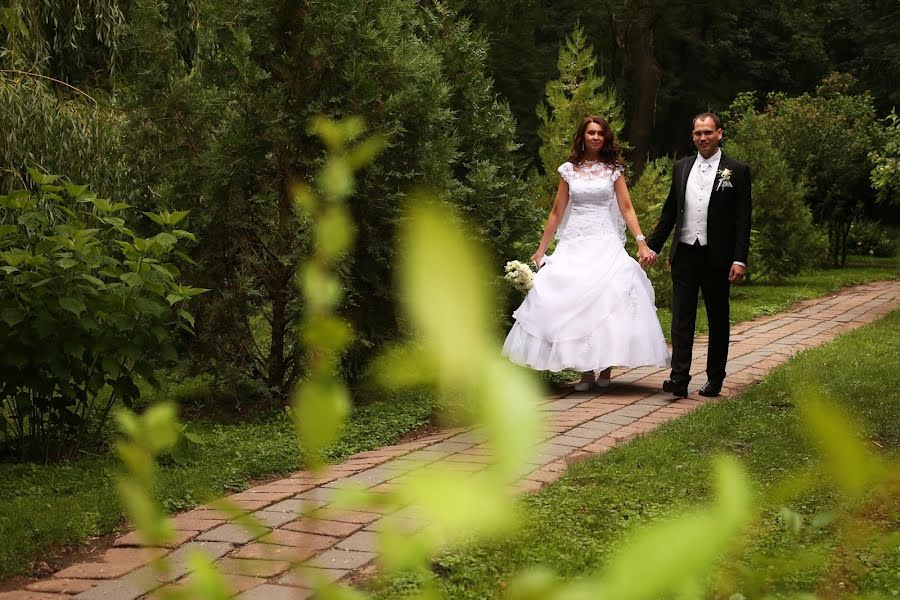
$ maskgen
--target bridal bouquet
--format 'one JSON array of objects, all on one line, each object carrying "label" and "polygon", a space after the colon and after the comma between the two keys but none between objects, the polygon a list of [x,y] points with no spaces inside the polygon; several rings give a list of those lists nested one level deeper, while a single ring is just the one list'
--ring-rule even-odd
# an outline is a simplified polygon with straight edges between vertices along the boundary
[{"label": "bridal bouquet", "polygon": [[533,284],[534,273],[528,265],[519,261],[515,260],[506,263],[505,268],[505,279],[518,291],[525,293],[532,288]]}]

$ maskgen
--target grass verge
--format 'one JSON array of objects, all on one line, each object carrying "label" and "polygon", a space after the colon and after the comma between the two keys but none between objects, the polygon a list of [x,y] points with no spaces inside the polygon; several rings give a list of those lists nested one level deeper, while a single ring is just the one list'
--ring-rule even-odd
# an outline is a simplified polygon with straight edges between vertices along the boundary
[{"label": "grass verge", "polygon": [[[793,469],[819,460],[806,442],[792,400],[792,385],[799,381],[818,381],[826,393],[857,420],[873,448],[895,458],[900,450],[900,357],[890,349],[900,347],[900,311],[894,311],[882,320],[845,335],[828,344],[795,357],[738,398],[707,405],[640,438],[589,461],[573,466],[563,478],[539,493],[523,498],[524,528],[513,540],[451,552],[437,559],[434,570],[439,585],[451,599],[500,597],[507,582],[519,571],[540,565],[567,579],[597,571],[632,528],[709,499],[710,459],[718,453],[737,455],[760,488],[769,489]],[[824,597],[890,597],[900,594],[900,547],[894,547],[881,557],[865,550],[855,555],[858,570],[848,573],[830,589],[818,588]],[[754,542],[744,559],[748,565],[765,555],[786,561],[800,552],[831,551],[836,545],[835,527],[805,528],[794,537],[774,511],[764,516]],[[788,576],[765,575],[763,589],[746,593],[747,597],[795,597],[794,593],[816,591],[823,574],[822,566],[810,566]],[[801,495],[789,508],[807,516],[827,510],[833,497],[827,488]],[[396,578],[372,582],[376,598],[397,598],[418,587],[415,578]],[[881,527],[897,527],[898,514],[879,516]]]},{"label": "grass verge", "polygon": [[[29,572],[29,563],[43,557],[54,548],[112,532],[121,526],[124,516],[115,486],[115,478],[119,470],[115,456],[107,455],[53,465],[17,464],[0,464],[0,579]],[[204,444],[196,446],[184,464],[166,464],[161,467],[157,499],[171,512],[184,510],[228,492],[244,489],[250,481],[299,470],[304,466],[292,423],[282,414],[255,421],[227,424],[192,421],[190,430],[204,438]],[[374,401],[355,408],[341,437],[328,451],[329,458],[337,462],[354,453],[387,445],[430,422],[433,411],[432,398],[424,394],[407,394]]]}]

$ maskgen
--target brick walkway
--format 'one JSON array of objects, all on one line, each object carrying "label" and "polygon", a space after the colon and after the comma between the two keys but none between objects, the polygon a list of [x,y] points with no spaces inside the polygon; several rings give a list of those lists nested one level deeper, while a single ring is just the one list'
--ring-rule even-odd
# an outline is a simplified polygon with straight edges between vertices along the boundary
[{"label": "brick walkway", "polygon": [[[473,472],[483,469],[490,458],[473,431],[454,429],[431,434],[410,442],[359,454],[315,477],[306,471],[230,496],[230,500],[271,529],[266,545],[208,505],[179,515],[173,519],[179,534],[176,548],[137,548],[138,538],[132,533],[123,536],[96,562],[77,564],[61,570],[51,578],[29,584],[24,590],[0,593],[0,600],[59,600],[63,598],[133,600],[189,578],[186,554],[198,548],[216,560],[240,599],[300,599],[310,597],[309,579],[291,571],[289,562],[309,559],[313,573],[333,581],[374,569],[375,539],[385,514],[328,509],[334,490],[351,482],[376,491],[387,490],[398,479],[421,463],[440,463],[443,467]],[[560,477],[569,463],[609,449],[709,401],[695,393],[704,380],[706,337],[697,339],[694,354],[696,377],[689,398],[673,401],[670,395],[658,391],[668,371],[648,368],[614,371],[612,386],[603,392],[573,393],[549,400],[544,406],[550,415],[550,437],[542,444],[520,488],[531,492]],[[862,285],[832,296],[803,302],[784,313],[733,326],[726,384],[723,394],[731,397],[797,352],[825,343],[840,334],[875,320],[900,305],[900,280]],[[148,564],[153,558],[167,553],[173,569],[164,579],[156,576]],[[414,528],[421,524],[410,507],[390,516]],[[323,520],[297,519],[297,510],[323,506]]]}]

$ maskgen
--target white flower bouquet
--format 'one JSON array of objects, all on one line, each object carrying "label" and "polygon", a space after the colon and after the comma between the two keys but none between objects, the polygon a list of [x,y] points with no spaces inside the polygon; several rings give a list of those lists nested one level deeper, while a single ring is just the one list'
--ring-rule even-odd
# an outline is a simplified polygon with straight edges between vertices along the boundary
[{"label": "white flower bouquet", "polygon": [[505,279],[517,290],[523,293],[527,293],[533,286],[534,273],[528,265],[516,260],[506,262],[505,269]]}]

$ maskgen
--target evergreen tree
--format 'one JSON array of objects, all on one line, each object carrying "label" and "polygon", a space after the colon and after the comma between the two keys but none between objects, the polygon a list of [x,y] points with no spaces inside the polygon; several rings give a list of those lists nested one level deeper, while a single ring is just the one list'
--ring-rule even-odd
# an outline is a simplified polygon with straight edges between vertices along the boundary
[{"label": "evergreen tree", "polygon": [[309,181],[319,170],[324,153],[307,129],[311,116],[363,116],[372,131],[388,138],[388,147],[360,177],[350,207],[358,227],[355,250],[341,267],[347,290],[342,310],[358,337],[343,363],[344,374],[355,380],[371,355],[400,331],[393,285],[394,231],[410,189],[424,184],[470,213],[498,250],[521,234],[522,224],[514,218],[526,197],[516,179],[514,124],[507,107],[497,100],[484,73],[485,47],[449,9],[438,3],[424,6],[412,0],[251,1],[205,0],[196,3],[196,14],[174,11],[162,0],[136,0],[124,55],[121,93],[129,107],[131,146],[144,189],[160,204],[195,209],[194,221],[202,243],[196,254],[198,285],[213,289],[200,305],[195,358],[257,391],[282,397],[303,371],[303,358],[293,343],[293,330],[302,311],[292,275],[310,249],[310,234],[303,216],[294,212],[293,183]]},{"label": "evergreen tree", "polygon": [[592,47],[588,45],[582,26],[577,26],[560,49],[558,60],[559,78],[549,82],[546,86],[546,100],[539,105],[537,111],[540,122],[538,133],[541,141],[540,156],[544,174],[536,183],[536,194],[539,202],[552,202],[559,182],[557,167],[568,159],[575,129],[586,116],[597,115],[606,119],[616,135],[617,142],[622,148],[626,145],[620,134],[624,125],[621,106],[618,102],[614,90],[607,87],[605,78],[595,73],[596,60]]}]

